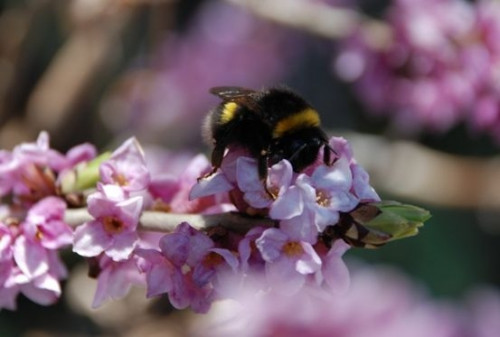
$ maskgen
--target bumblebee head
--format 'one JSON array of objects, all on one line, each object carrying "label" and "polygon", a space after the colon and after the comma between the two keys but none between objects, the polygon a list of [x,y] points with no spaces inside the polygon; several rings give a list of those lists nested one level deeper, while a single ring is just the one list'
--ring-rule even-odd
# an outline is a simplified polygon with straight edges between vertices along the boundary
[{"label": "bumblebee head", "polygon": [[274,164],[283,159],[290,161],[295,172],[299,172],[314,162],[322,145],[323,145],[327,142],[324,134],[319,128],[313,127],[315,128],[306,128],[289,133],[275,139],[271,145],[270,152],[270,163]]}]

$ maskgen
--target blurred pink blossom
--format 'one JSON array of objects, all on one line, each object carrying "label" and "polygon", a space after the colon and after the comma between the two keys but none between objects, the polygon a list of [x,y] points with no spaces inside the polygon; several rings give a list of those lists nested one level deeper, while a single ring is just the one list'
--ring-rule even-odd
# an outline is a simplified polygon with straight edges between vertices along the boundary
[{"label": "blurred pink blossom", "polygon": [[37,303],[44,305],[52,304],[59,298],[61,291],[59,281],[66,277],[66,269],[58,255],[57,249],[67,247],[72,241],[71,228],[62,221],[66,207],[63,201],[55,197],[47,197],[34,204],[28,211],[25,219],[16,218],[18,214],[10,213],[2,214],[7,218],[0,220],[8,223],[0,222],[0,308],[15,309],[17,296],[20,292]]},{"label": "blurred pink blossom", "polygon": [[468,123],[471,130],[491,133],[495,139],[500,139],[499,80],[500,49],[497,37],[500,32],[500,6],[496,1],[484,0],[473,3],[462,0],[415,1],[397,0],[390,5],[385,18],[394,35],[390,46],[375,48],[364,40],[361,35],[356,34],[345,42],[334,64],[337,74],[345,80],[354,82],[355,89],[364,104],[374,113],[392,116],[393,123],[404,131],[418,131],[422,129],[444,132],[460,123]]},{"label": "blurred pink blossom", "polygon": [[130,131],[144,139],[151,140],[166,140],[177,143],[199,134],[199,123],[194,121],[200,121],[207,112],[207,107],[216,101],[208,93],[208,89],[218,85],[235,85],[251,87],[259,87],[267,83],[275,82],[284,76],[285,70],[289,68],[300,51],[295,41],[297,37],[269,22],[260,19],[240,8],[222,2],[210,1],[203,4],[193,18],[187,31],[176,35],[172,34],[165,42],[152,66],[147,76],[135,76],[131,86],[126,85],[127,90],[111,96],[102,108],[102,118],[109,128],[115,132]]},{"label": "blurred pink blossom", "polygon": [[430,302],[414,284],[393,270],[379,267],[362,269],[354,271],[350,288],[346,293],[326,295],[306,287],[294,294],[272,291],[255,291],[261,288],[262,279],[257,275],[239,292],[234,300],[228,300],[216,304],[205,319],[198,323],[194,331],[194,335],[207,337],[214,336],[270,337],[283,336],[291,337],[298,336],[325,337],[333,336],[368,337],[414,336],[453,337],[460,336],[461,326],[455,311],[446,305]]},{"label": "blurred pink blossom", "polygon": [[65,156],[55,150],[50,148],[49,140],[49,136],[47,132],[41,132],[38,137],[36,142],[28,143],[23,143],[17,146],[11,151],[0,151],[0,195],[5,196],[11,193],[13,198],[16,203],[30,205],[47,196],[57,194],[57,175],[63,171],[72,168],[79,163],[84,161],[88,161],[94,158],[96,154],[94,146],[87,144],[82,144],[71,148]]}]

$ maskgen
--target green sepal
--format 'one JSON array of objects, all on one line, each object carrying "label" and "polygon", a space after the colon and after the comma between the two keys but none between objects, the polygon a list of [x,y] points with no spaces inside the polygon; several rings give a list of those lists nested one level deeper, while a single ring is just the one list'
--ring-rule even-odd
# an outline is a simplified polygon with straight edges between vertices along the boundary
[{"label": "green sepal", "polygon": [[63,195],[75,192],[80,192],[88,189],[95,188],[96,185],[100,178],[99,173],[99,168],[102,163],[110,157],[110,152],[106,152],[88,162],[83,162],[79,164],[72,169],[65,172],[63,174],[60,178],[60,189]]},{"label": "green sepal", "polygon": [[371,241],[371,236],[375,235],[378,240],[373,240],[376,242],[367,242],[365,243],[381,244],[383,240],[383,235],[377,234],[380,233],[387,235],[386,242],[413,236],[418,234],[419,229],[431,216],[430,212],[422,208],[412,205],[404,204],[394,201],[383,201],[379,202],[362,205],[350,214],[355,221],[366,229],[370,235],[367,235],[362,239],[364,243],[366,240]]}]

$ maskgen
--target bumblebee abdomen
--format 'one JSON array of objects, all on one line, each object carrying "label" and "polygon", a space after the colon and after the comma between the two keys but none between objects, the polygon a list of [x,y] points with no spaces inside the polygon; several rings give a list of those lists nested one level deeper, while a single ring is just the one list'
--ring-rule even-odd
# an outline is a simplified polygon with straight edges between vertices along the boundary
[{"label": "bumblebee abdomen", "polygon": [[277,121],[273,128],[272,133],[272,138],[275,139],[279,138],[288,133],[291,133],[301,129],[320,127],[320,120],[319,115],[316,110],[310,107],[307,107],[299,111],[292,113],[285,117]]}]

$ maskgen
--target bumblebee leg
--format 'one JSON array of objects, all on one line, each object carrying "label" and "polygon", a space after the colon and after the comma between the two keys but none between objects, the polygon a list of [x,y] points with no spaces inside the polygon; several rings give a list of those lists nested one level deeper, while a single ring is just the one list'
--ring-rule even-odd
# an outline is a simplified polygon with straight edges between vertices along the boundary
[{"label": "bumblebee leg", "polygon": [[226,147],[225,144],[216,144],[213,150],[211,155],[211,159],[212,169],[207,173],[203,175],[198,178],[198,181],[202,179],[207,178],[214,174],[218,170],[221,165],[223,158],[224,152]]},{"label": "bumblebee leg", "polygon": [[[331,166],[336,162],[338,158],[337,154],[332,147],[330,147],[328,143],[326,143],[324,144],[323,155],[323,161],[325,165]],[[335,157],[332,162],[331,160],[331,156],[332,152],[333,153]]]},{"label": "bumblebee leg", "polygon": [[260,180],[263,185],[264,189],[270,198],[274,200],[277,197],[268,189],[267,185],[268,163],[268,153],[266,150],[262,150],[259,157],[258,158],[258,172]]},{"label": "bumblebee leg", "polygon": [[226,144],[220,144],[216,143],[211,155],[211,159],[212,167],[213,165],[216,169],[220,167],[223,159],[224,153],[226,148]]}]

